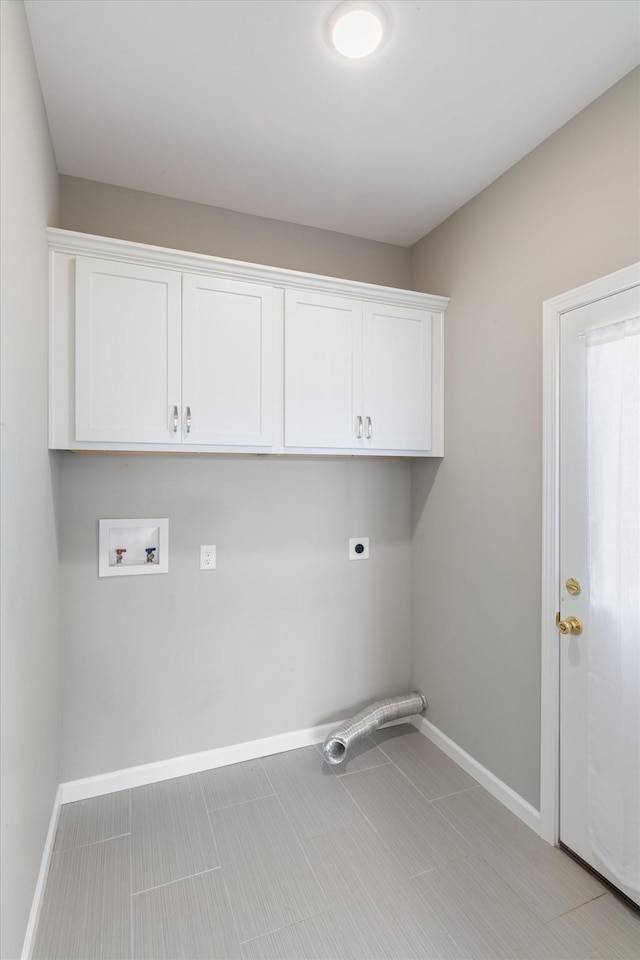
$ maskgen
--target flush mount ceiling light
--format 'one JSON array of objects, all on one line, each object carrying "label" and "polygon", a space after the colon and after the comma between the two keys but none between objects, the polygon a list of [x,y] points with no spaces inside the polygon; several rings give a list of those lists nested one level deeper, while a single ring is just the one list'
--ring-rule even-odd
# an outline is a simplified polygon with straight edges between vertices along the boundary
[{"label": "flush mount ceiling light", "polygon": [[344,0],[336,6],[327,19],[326,30],[328,42],[332,48],[342,55],[350,59],[360,59],[369,55],[379,48],[388,35],[389,29],[388,17],[381,5],[373,0]]}]

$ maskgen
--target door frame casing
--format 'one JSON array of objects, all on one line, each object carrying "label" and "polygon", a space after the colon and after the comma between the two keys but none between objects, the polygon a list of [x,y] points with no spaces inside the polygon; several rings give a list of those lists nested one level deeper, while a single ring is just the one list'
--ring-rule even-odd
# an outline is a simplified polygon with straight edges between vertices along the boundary
[{"label": "door frame casing", "polygon": [[560,450],[559,444],[560,356],[560,327],[563,314],[640,284],[640,263],[636,263],[606,276],[543,302],[543,422],[542,565],[541,670],[541,770],[540,793],[540,836],[554,846],[559,840],[560,672],[558,635],[555,619],[558,608],[560,588],[559,549],[560,545],[559,508],[560,488],[559,484]]}]

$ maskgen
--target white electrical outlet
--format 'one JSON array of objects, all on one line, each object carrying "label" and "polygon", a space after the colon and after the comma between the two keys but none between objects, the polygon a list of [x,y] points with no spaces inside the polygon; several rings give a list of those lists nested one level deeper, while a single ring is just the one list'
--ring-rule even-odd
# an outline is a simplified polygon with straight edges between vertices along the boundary
[{"label": "white electrical outlet", "polygon": [[200,569],[205,570],[216,569],[216,545],[202,545],[200,549]]},{"label": "white electrical outlet", "polygon": [[349,539],[349,560],[360,560],[369,559],[369,537],[357,537]]}]

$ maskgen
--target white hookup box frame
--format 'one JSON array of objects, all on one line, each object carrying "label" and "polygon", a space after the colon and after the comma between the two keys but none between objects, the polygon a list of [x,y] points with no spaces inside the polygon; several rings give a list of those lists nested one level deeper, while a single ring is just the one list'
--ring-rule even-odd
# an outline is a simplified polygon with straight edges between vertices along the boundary
[{"label": "white hookup box frame", "polygon": [[168,518],[142,518],[138,519],[99,519],[98,577],[141,575],[168,573]]}]

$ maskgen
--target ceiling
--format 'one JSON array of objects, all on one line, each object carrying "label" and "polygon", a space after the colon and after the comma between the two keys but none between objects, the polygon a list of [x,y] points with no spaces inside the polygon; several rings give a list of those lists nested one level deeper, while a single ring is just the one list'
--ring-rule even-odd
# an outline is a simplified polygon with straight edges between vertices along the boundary
[{"label": "ceiling", "polygon": [[26,0],[25,4],[57,162],[60,173],[406,246],[411,245],[539,144],[640,62],[640,3],[629,0],[382,0],[392,20],[392,34],[382,49],[366,60],[348,62],[331,51],[323,40],[323,25],[336,0]]}]

